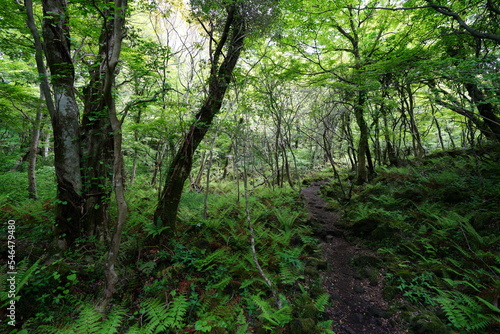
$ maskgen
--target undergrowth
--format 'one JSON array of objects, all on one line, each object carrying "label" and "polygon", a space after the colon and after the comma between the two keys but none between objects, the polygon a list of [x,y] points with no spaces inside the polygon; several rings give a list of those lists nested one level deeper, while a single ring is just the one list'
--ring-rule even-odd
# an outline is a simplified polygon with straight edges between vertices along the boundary
[{"label": "undergrowth", "polygon": [[323,318],[325,306],[329,301],[322,289],[316,267],[319,255],[317,239],[313,237],[312,227],[308,225],[301,201],[296,192],[287,188],[273,190],[262,187],[254,189],[249,199],[255,234],[257,255],[261,265],[277,290],[281,301],[281,309],[277,306],[269,288],[255,267],[250,248],[250,237],[246,221],[244,200],[233,184],[215,184],[211,186],[206,219],[202,218],[204,193],[186,191],[180,206],[178,232],[158,244],[157,237],[170,231],[152,224],[156,192],[138,177],[129,190],[129,215],[120,251],[118,272],[120,277],[115,297],[107,310],[99,311],[97,307],[104,282],[103,268],[105,249],[95,240],[78,240],[76,249],[66,253],[50,251],[47,243],[39,245],[37,241],[50,239],[52,203],[40,201],[22,201],[16,206],[3,202],[10,209],[2,214],[2,219],[15,219],[19,227],[17,236],[27,247],[22,253],[23,284],[18,292],[17,311],[18,328],[13,330],[0,324],[0,331],[15,333],[23,328],[29,332],[60,333],[319,333],[331,333],[331,323]]},{"label": "undergrowth", "polygon": [[[353,195],[349,204],[344,206],[344,226],[355,239],[384,253],[387,273],[384,292],[387,300],[402,296],[407,303],[401,307],[414,332],[437,333],[496,333],[500,331],[500,310],[497,305],[500,295],[500,205],[500,155],[498,150],[470,150],[457,155],[439,154],[420,160],[414,160],[409,166],[398,168],[384,168],[373,182],[353,188]],[[322,193],[329,193],[327,188]]]}]

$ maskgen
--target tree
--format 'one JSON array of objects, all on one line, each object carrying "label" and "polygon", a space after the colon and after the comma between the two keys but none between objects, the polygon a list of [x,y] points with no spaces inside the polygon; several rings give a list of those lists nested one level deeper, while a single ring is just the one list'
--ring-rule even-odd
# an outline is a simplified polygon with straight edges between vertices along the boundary
[{"label": "tree", "polygon": [[[61,248],[67,248],[80,235],[81,227],[81,219],[83,212],[82,181],[81,176],[79,111],[74,91],[75,70],[71,56],[71,50],[70,35],[66,0],[43,0],[43,48],[51,75],[52,93],[48,87],[47,74],[41,56],[42,45],[37,36],[36,29],[31,29],[34,37],[37,56],[37,67],[42,80],[42,87],[52,123],[54,142],[54,163],[57,181],[57,200],[56,207],[55,232]],[[31,0],[26,0],[26,7],[31,8]]]},{"label": "tree", "polygon": [[243,47],[247,26],[244,9],[243,2],[237,1],[225,4],[224,8],[225,14],[223,20],[224,24],[217,42],[213,31],[207,30],[212,42],[216,44],[216,48],[210,50],[210,74],[207,85],[208,89],[207,96],[196,116],[193,124],[185,135],[181,145],[167,171],[165,185],[160,196],[154,218],[156,225],[168,227],[175,231],[175,226],[178,207],[185,182],[191,172],[194,152],[210,127],[215,116],[220,111],[225,94],[231,81],[231,77]]},{"label": "tree", "polygon": [[269,25],[277,12],[275,0],[262,1],[246,0],[237,0],[233,1],[192,1],[194,15],[209,37],[209,75],[206,85],[206,96],[189,129],[185,134],[178,150],[167,170],[165,185],[160,195],[157,208],[154,216],[155,224],[175,230],[177,211],[185,182],[191,171],[193,163],[193,154],[212,124],[215,117],[220,111],[223,105],[223,101],[232,79],[232,75],[242,51],[245,39],[251,34],[263,33]]}]

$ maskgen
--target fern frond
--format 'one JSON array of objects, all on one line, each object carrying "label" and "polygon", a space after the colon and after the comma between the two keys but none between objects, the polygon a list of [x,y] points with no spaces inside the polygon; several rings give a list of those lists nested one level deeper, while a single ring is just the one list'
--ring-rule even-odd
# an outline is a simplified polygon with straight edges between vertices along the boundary
[{"label": "fern frond", "polygon": [[183,324],[183,319],[189,306],[188,301],[184,294],[181,294],[176,297],[175,298],[170,306],[167,310],[166,317],[164,321],[167,327],[181,328]]},{"label": "fern frond", "polygon": [[314,305],[318,311],[323,312],[325,311],[325,308],[329,301],[330,296],[329,295],[328,293],[324,293],[317,297],[315,301],[314,300]]},{"label": "fern frond", "polygon": [[89,304],[85,304],[80,312],[79,317],[73,327],[73,331],[76,333],[81,333],[90,334],[99,333],[101,326],[102,315],[98,311],[93,305]]},{"label": "fern frond", "polygon": [[[285,325],[291,321],[292,317],[292,308],[288,305],[283,306],[281,309],[276,309],[271,306],[270,303],[256,296],[252,297],[252,301],[261,309],[262,313],[259,317],[267,321],[272,325],[281,327]],[[268,329],[272,329],[272,327],[264,326]]]},{"label": "fern frond", "polygon": [[468,331],[473,331],[486,328],[493,319],[491,316],[481,313],[482,309],[480,304],[472,297],[457,291],[441,291],[440,295],[437,299],[451,324],[458,329],[465,329]]},{"label": "fern frond", "polygon": [[125,309],[121,307],[114,307],[107,315],[107,319],[103,322],[101,323],[100,328],[100,333],[110,333],[108,334],[118,333],[123,321],[123,319],[126,313]]},{"label": "fern frond", "polygon": [[147,333],[155,333],[166,330],[167,326],[163,323],[167,316],[167,308],[166,304],[162,302],[157,299],[148,299],[141,303],[142,310],[145,314],[147,321],[147,323],[144,329],[145,329]]}]

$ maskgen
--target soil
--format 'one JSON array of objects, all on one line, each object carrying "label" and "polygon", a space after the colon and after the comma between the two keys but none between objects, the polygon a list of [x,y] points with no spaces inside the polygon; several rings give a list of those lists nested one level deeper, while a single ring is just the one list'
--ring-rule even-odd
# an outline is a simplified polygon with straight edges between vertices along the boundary
[{"label": "soil", "polygon": [[329,268],[322,273],[322,277],[325,291],[330,294],[331,305],[326,311],[327,318],[333,320],[333,329],[336,334],[358,334],[362,333],[379,334],[391,334],[408,333],[403,327],[397,313],[391,312],[388,304],[382,296],[383,280],[384,274],[379,270],[375,270],[370,278],[364,278],[351,260],[362,257],[376,259],[377,255],[371,251],[350,243],[344,237],[344,232],[335,225],[339,218],[339,214],[328,210],[326,201],[321,197],[319,192],[321,185],[326,184],[327,180],[313,182],[307,187],[302,189],[302,194],[311,219],[319,226],[317,234],[323,242],[322,246],[325,259]]}]

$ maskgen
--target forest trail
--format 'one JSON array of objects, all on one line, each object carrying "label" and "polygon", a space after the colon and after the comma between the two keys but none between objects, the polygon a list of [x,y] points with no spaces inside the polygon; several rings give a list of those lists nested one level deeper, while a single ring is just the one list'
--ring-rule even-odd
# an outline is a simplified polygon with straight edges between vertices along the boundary
[{"label": "forest trail", "polygon": [[321,197],[319,192],[321,185],[326,184],[328,180],[321,180],[312,183],[301,191],[307,208],[312,218],[319,226],[317,234],[323,242],[322,247],[328,267],[322,274],[324,288],[330,295],[331,305],[326,311],[328,318],[333,320],[333,329],[336,334],[357,334],[361,333],[380,334],[390,334],[409,333],[397,326],[398,322],[397,315],[391,315],[388,311],[388,303],[382,298],[383,274],[377,273],[375,279],[368,280],[360,275],[352,263],[352,258],[373,258],[374,254],[369,250],[350,244],[344,237],[343,231],[337,228],[335,224],[339,218],[339,214],[328,210],[326,201]]}]

